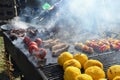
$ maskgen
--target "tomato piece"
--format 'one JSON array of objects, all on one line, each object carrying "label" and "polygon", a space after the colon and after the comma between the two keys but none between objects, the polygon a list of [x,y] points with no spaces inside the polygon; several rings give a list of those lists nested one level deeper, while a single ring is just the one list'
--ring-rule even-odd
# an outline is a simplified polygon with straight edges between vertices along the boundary
[{"label": "tomato piece", "polygon": [[42,44],[42,39],[40,38],[36,38],[35,41],[38,45],[38,46]]},{"label": "tomato piece", "polygon": [[24,36],[23,42],[28,45],[31,41],[29,37],[27,35],[25,38]]},{"label": "tomato piece", "polygon": [[35,52],[39,51],[39,49],[37,45],[30,45],[28,49],[29,49],[29,53],[33,54],[33,52]]},{"label": "tomato piece", "polygon": [[33,41],[31,42],[30,42],[28,46],[35,45],[37,46],[37,43]]},{"label": "tomato piece", "polygon": [[106,48],[106,45],[101,45],[103,46],[100,46],[99,50],[101,51],[99,52],[104,52]]},{"label": "tomato piece", "polygon": [[47,52],[44,48],[40,48],[39,51],[40,52],[36,54],[36,57],[42,59],[44,59],[47,53]]}]

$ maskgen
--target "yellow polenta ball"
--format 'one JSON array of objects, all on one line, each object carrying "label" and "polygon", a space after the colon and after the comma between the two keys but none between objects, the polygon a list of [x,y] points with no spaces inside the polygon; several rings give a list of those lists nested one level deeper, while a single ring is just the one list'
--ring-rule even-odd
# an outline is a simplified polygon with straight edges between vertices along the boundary
[{"label": "yellow polenta ball", "polygon": [[120,80],[120,76],[117,76],[112,79],[114,80]]},{"label": "yellow polenta ball", "polygon": [[85,71],[85,75],[86,74],[90,75],[93,79],[94,80],[98,80],[102,78],[105,78],[105,73],[100,67],[96,66],[90,66],[92,67],[88,67]]},{"label": "yellow polenta ball", "polygon": [[93,66],[97,66],[101,68],[102,69],[103,69],[103,65],[100,61],[96,60],[94,60],[90,59],[89,61],[88,59],[84,65],[84,69],[88,69],[86,68]]},{"label": "yellow polenta ball", "polygon": [[65,61],[63,65],[64,70],[69,66],[73,66],[78,68],[81,69],[81,64],[79,63],[80,62],[75,59],[71,59],[66,61]]},{"label": "yellow polenta ball", "polygon": [[78,75],[75,79],[76,80],[93,80],[91,76],[87,74],[82,74]]},{"label": "yellow polenta ball", "polygon": [[76,67],[72,66],[70,66],[66,68],[64,74],[64,80],[75,80],[76,76],[80,75],[81,73],[80,69]]},{"label": "yellow polenta ball", "polygon": [[84,63],[88,60],[88,56],[86,54],[82,54],[78,53],[76,54],[72,57],[80,62],[82,67],[83,67]]},{"label": "yellow polenta ball", "polygon": [[107,71],[107,75],[109,80],[114,80],[112,79],[116,76],[120,76],[120,65],[114,65],[110,67],[109,67]]},{"label": "yellow polenta ball", "polygon": [[105,78],[99,78],[101,79],[97,79],[100,80],[108,80]]},{"label": "yellow polenta ball", "polygon": [[58,64],[62,66],[63,66],[64,62],[68,60],[73,59],[73,55],[71,53],[67,52],[64,52],[59,55],[61,56],[58,56]]}]

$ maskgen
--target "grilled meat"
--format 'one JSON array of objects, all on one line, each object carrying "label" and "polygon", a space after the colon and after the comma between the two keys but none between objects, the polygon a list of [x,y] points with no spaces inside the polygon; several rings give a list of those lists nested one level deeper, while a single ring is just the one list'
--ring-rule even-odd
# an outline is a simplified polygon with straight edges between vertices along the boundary
[{"label": "grilled meat", "polygon": [[75,45],[75,49],[85,51],[83,52],[92,53],[94,52],[93,48],[83,44],[84,43],[76,43]]},{"label": "grilled meat", "polygon": [[[55,47],[55,50],[52,51],[52,56],[57,57],[55,56],[59,56],[62,52],[68,51],[69,45],[66,44],[66,45],[63,46],[63,45],[60,46],[60,45],[57,46],[56,44],[57,47]],[[58,46],[60,47],[58,49]]]},{"label": "grilled meat", "polygon": [[10,35],[13,36],[20,37],[24,37],[25,35],[25,30],[23,29],[13,29],[10,31]]},{"label": "grilled meat", "polygon": [[59,43],[59,39],[49,39],[51,40],[43,41],[43,43],[45,48],[50,48],[58,43]]},{"label": "grilled meat", "polygon": [[62,43],[58,43],[58,44],[53,46],[52,49],[52,51],[54,51],[62,48],[66,46],[68,44]]}]

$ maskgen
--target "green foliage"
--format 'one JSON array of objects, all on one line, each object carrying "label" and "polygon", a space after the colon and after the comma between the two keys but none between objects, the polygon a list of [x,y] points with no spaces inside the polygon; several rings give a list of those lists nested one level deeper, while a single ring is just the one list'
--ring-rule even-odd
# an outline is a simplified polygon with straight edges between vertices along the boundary
[{"label": "green foliage", "polygon": [[4,38],[0,37],[0,52],[2,48],[3,50],[4,42],[3,44],[3,39]]}]

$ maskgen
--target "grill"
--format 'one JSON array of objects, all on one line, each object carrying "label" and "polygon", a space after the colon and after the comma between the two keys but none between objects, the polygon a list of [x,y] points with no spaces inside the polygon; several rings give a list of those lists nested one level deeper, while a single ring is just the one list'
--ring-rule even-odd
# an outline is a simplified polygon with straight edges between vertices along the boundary
[{"label": "grill", "polygon": [[[11,37],[10,39],[9,31],[10,29],[2,28],[5,29],[2,33],[2,35],[4,39],[5,50],[8,55],[12,58],[16,65],[14,66],[17,66],[25,77],[25,80],[63,80],[63,78],[64,72],[62,67],[57,64],[57,57],[52,57],[51,54],[52,54],[48,49],[48,52],[45,60],[47,61],[45,62],[40,62],[40,63],[35,60],[34,59],[33,57],[29,55],[29,53],[26,49],[24,45],[24,44],[19,43],[23,46],[21,47],[15,44],[13,40],[16,39],[20,39],[21,41],[20,37]],[[2,0],[1,2],[0,0],[0,21],[1,19],[0,23],[1,25],[1,22],[8,22],[9,19],[11,19],[17,15],[21,13],[20,12],[19,10],[25,9],[25,8],[25,7],[36,8],[34,7],[38,8],[38,6],[43,4],[45,1],[49,2],[49,0],[42,0],[42,2],[36,2],[34,3],[35,0],[28,0],[28,3],[25,3],[26,0],[18,0],[22,2],[13,2],[12,0],[8,0],[6,1]],[[74,18],[73,14],[72,17],[68,16],[62,10],[62,15],[59,16],[64,16],[57,20],[58,22],[54,25],[62,28],[63,32],[62,32],[63,34],[59,34],[59,36],[57,37],[66,36],[63,38],[60,39],[62,40],[71,39],[71,37],[75,35],[73,34],[78,31],[76,30],[79,28],[74,27],[60,27],[62,26],[71,26],[71,24],[68,24],[73,22],[72,26],[76,26],[81,28],[80,32],[77,33],[77,36],[73,37],[73,40],[76,39],[81,36],[83,38],[80,38],[81,41],[85,41],[86,39],[86,33],[89,32],[89,28],[87,32],[87,29],[84,30],[79,23],[80,20],[73,19]],[[53,0],[53,1],[49,3],[55,6],[55,9],[54,9],[48,12],[46,11],[41,14],[36,11],[32,10],[29,11],[29,8],[27,8],[26,9],[30,12],[24,12],[24,10],[22,11],[22,15],[19,16],[23,18],[23,21],[25,21],[29,23],[35,21],[36,21],[35,24],[39,24],[42,26],[47,26],[45,25],[48,21],[49,24],[49,19],[51,19],[51,15],[52,16],[57,13],[57,10],[55,10],[60,8],[59,7],[62,9],[64,5],[63,5],[62,1],[65,1],[63,0]],[[120,57],[120,51],[114,51],[110,50],[109,52],[104,52],[100,53],[96,52],[92,54],[86,53],[88,55],[89,59],[94,59],[98,60],[102,62],[104,66],[104,71],[106,72],[109,66],[116,64],[120,64],[120,60],[119,55]],[[58,28],[54,28],[50,30],[45,34],[42,33],[41,36],[48,36],[43,38],[43,39],[54,38],[58,31],[59,31]],[[118,36],[118,34],[117,33],[107,32],[105,30],[105,34],[104,32],[104,28],[103,31],[101,26],[100,28],[98,31],[98,33],[100,29],[102,34],[104,33],[105,35],[103,36],[99,33],[99,36],[102,37],[112,37],[117,38]],[[78,52],[72,47],[74,47],[73,44],[70,44],[70,47],[68,51],[74,54],[74,53]],[[97,29],[94,27],[96,31],[95,30],[95,34],[98,34],[97,31]],[[72,18],[73,20],[71,22],[71,19],[69,21],[69,17]],[[67,33],[65,33],[66,30],[70,31]],[[73,41],[69,41],[69,43],[73,43]],[[69,9],[68,12],[65,8],[66,11],[65,12],[69,13]],[[68,35],[71,35],[70,37],[66,37]],[[74,24],[74,20],[76,24],[77,22],[77,25]],[[77,12],[73,10],[73,11],[77,13],[78,11],[77,9]],[[26,13],[30,13],[32,15],[30,15]],[[75,32],[74,32],[74,28],[76,28]],[[93,25],[91,26],[97,26],[95,25],[97,24]],[[38,14],[37,18],[36,15],[36,14]],[[84,27],[87,25],[83,25]],[[67,35],[63,35],[65,34],[63,33],[67,34]],[[93,38],[93,34],[94,34],[93,32],[92,36]],[[13,0],[16,1],[18,1],[17,0]],[[40,1],[40,0],[36,0],[38,1]],[[54,17],[57,18],[57,16]],[[96,22],[97,22],[97,20],[95,20]],[[80,52],[82,52],[81,49]],[[83,14],[83,16],[82,19],[84,16]],[[74,16],[77,17],[79,16]],[[51,34],[52,31],[52,36]],[[81,34],[83,35],[78,35]],[[98,23],[99,21],[98,19]],[[116,32],[115,30],[114,32]],[[87,36],[89,36],[88,34]],[[58,11],[59,13],[59,10]],[[32,17],[34,18],[31,18]],[[89,17],[88,18],[89,20]],[[9,25],[8,26],[9,28]],[[79,25],[81,26],[78,26]],[[91,34],[90,35],[91,37]],[[96,35],[95,36],[96,38]]]},{"label": "grill", "polygon": [[[18,67],[25,76],[26,80],[35,80],[33,79],[38,80],[63,80],[63,76],[64,72],[62,68],[62,67],[57,64],[57,60],[56,60],[57,58],[50,57],[51,55],[51,54],[49,51],[47,55],[49,56],[46,59],[48,60],[46,64],[44,65],[39,65],[35,64],[35,63],[32,58],[28,55],[27,54],[28,52],[23,49],[20,48],[15,45],[9,37],[8,33],[6,32],[3,33],[5,48],[6,52],[10,54],[12,58],[16,63]],[[105,72],[108,68],[109,67],[112,65],[116,64],[120,64],[120,60],[119,55],[120,55],[120,51],[109,51],[111,52],[98,53],[88,54],[90,55],[86,54],[89,56],[89,59],[93,59],[100,60],[104,65],[104,70]]]}]

